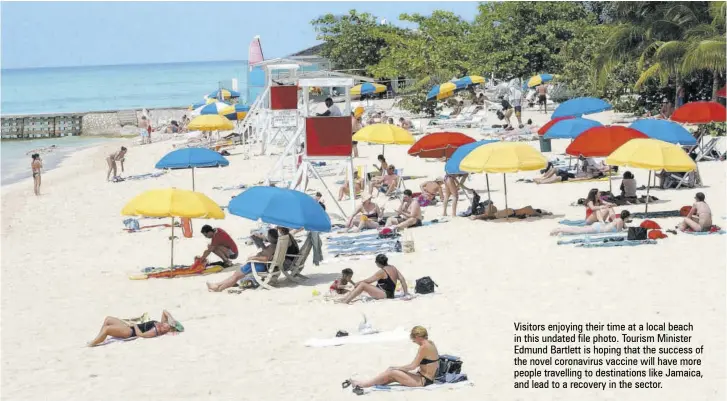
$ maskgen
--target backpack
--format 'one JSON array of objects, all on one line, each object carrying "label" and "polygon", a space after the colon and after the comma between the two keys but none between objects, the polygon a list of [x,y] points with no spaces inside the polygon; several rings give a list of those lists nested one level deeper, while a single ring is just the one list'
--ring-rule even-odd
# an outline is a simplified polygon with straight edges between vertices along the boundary
[{"label": "backpack", "polygon": [[459,357],[448,355],[440,355],[438,368],[437,373],[435,378],[440,379],[445,377],[449,374],[460,374],[461,372],[463,361]]},{"label": "backpack", "polygon": [[631,241],[634,240],[646,240],[647,238],[647,231],[645,228],[639,227],[629,227],[628,230],[627,236],[627,240]]},{"label": "backpack", "polygon": [[428,294],[434,292],[434,287],[438,286],[429,276],[425,276],[415,281],[415,293],[422,294]]}]

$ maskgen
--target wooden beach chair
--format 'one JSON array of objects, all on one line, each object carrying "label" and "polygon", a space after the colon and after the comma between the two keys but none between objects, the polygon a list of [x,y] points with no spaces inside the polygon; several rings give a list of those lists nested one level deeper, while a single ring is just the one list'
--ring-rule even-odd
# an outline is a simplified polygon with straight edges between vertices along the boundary
[{"label": "wooden beach chair", "polygon": [[262,263],[267,265],[267,268],[265,272],[257,272],[257,271],[253,263],[252,273],[257,283],[262,287],[266,289],[272,289],[272,285],[276,283],[279,276],[284,267],[286,259],[286,253],[290,240],[290,236],[286,235],[279,238],[276,247],[273,257],[269,262],[253,262],[256,263]]}]

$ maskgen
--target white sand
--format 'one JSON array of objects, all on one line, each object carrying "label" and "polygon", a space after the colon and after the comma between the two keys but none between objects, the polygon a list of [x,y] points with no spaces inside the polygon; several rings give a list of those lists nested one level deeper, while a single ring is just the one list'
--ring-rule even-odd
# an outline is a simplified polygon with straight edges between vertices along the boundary
[{"label": "white sand", "polygon": [[[176,171],[157,179],[114,184],[104,182],[107,148],[79,151],[58,169],[43,175],[43,196],[34,198],[29,180],[2,188],[2,398],[9,400],[179,399],[240,400],[337,400],[352,396],[340,389],[340,382],[349,377],[366,378],[389,366],[409,363],[417,349],[409,342],[326,348],[304,348],[306,339],[333,336],[337,330],[356,331],[362,312],[381,330],[425,325],[441,352],[463,356],[464,370],[477,385],[456,391],[427,391],[369,395],[380,400],[453,400],[486,399],[509,400],[725,400],[725,236],[698,237],[681,234],[653,246],[595,249],[560,246],[547,233],[557,225],[557,219],[511,223],[474,222],[464,219],[414,230],[417,253],[391,255],[391,261],[411,281],[429,275],[439,284],[438,295],[414,300],[344,305],[326,303],[311,295],[314,288],[324,292],[343,267],[352,267],[358,280],[376,271],[372,260],[307,265],[310,285],[244,292],[240,295],[208,293],[204,282],[225,279],[226,274],[165,280],[132,281],[126,277],[149,265],[166,265],[169,261],[168,230],[123,233],[121,206],[146,189],[172,186],[190,188],[190,171]],[[666,390],[587,390],[553,391],[513,390],[512,380],[512,343],[514,322],[693,322],[695,344],[705,345],[703,379],[665,381]],[[159,315],[162,308],[168,309],[188,329],[183,334],[89,349],[83,345],[95,336],[105,316]],[[533,173],[507,175],[510,207],[532,205],[572,219],[583,218],[583,208],[568,206],[593,187],[607,188],[607,182],[537,185],[514,182]],[[224,205],[236,191],[214,191],[211,187],[258,182],[269,170],[275,159],[256,156],[251,162],[232,155],[229,168],[197,170],[197,189]],[[708,203],[712,205],[716,223],[725,227],[725,171],[722,162],[700,163]],[[172,147],[168,142],[129,148],[126,175],[152,172],[154,163]],[[412,175],[441,176],[443,165],[406,156],[406,147],[388,146],[387,159]],[[651,210],[672,210],[691,203],[695,190],[653,191],[654,195],[669,202],[653,205]],[[176,246],[175,261],[188,264],[207,242],[197,233],[192,239],[181,239]],[[240,239],[255,223],[230,215],[223,221],[212,221]],[[504,206],[502,175],[490,176],[495,205]],[[371,164],[381,147],[360,144],[361,163]],[[441,214],[440,207],[424,209],[428,220]],[[484,189],[484,176],[476,176],[469,186]],[[646,182],[646,172],[632,168],[640,185]],[[254,251],[239,240],[242,257]],[[563,151],[568,141],[555,141],[554,150]],[[658,219],[671,229],[679,219]],[[418,182],[408,182],[408,188],[418,188]],[[204,222],[194,221],[196,233]],[[309,187],[323,189],[314,180]],[[608,112],[596,117],[608,120]],[[639,212],[643,205],[628,208]]]}]

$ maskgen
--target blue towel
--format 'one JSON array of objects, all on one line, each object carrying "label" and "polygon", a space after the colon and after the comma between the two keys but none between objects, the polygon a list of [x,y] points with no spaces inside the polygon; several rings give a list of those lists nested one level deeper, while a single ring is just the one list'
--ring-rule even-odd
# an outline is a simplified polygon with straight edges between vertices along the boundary
[{"label": "blue towel", "polygon": [[606,240],[617,238],[625,238],[627,237],[626,233],[621,233],[617,234],[604,235],[592,236],[585,236],[578,238],[560,240],[556,243],[559,245],[577,244],[588,243],[602,243]]},{"label": "blue towel", "polygon": [[702,235],[719,234],[719,235],[727,233],[724,229],[721,230],[713,232],[704,231],[700,232],[685,231],[684,233],[687,234],[693,235],[697,235],[701,236]]},{"label": "blue towel", "polygon": [[566,219],[559,221],[559,224],[570,226],[586,226],[586,221],[584,220],[569,220]]},{"label": "blue towel", "polygon": [[634,246],[646,244],[657,244],[657,240],[627,241],[629,240],[625,241],[600,243],[584,243],[576,245],[578,247],[584,247],[588,248],[599,247],[613,247],[630,246]]}]

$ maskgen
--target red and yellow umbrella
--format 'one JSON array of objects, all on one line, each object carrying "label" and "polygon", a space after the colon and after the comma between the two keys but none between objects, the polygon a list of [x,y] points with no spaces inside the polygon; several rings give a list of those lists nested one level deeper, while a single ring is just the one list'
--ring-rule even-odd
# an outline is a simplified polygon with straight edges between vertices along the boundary
[{"label": "red and yellow umbrella", "polygon": [[416,157],[425,158],[445,158],[449,159],[456,150],[460,146],[475,142],[473,138],[458,132],[439,132],[427,135],[422,138],[412,145],[412,147],[408,150],[408,154]]},{"label": "red and yellow umbrella", "polygon": [[722,105],[716,102],[706,101],[700,101],[698,102],[690,102],[678,108],[671,116],[671,120],[682,123],[701,124],[705,124],[715,122],[725,122],[727,119],[727,109]]},{"label": "red and yellow umbrella", "polygon": [[566,149],[566,153],[573,156],[596,157],[604,157],[608,156],[625,143],[632,139],[641,138],[648,138],[648,136],[632,128],[620,126],[605,126],[590,128],[574,139]]},{"label": "red and yellow umbrella", "polygon": [[554,118],[549,121],[543,126],[538,130],[538,134],[542,136],[543,135],[554,125],[558,122],[563,120],[572,119],[576,117],[570,116],[566,116],[564,117],[558,117]]}]

